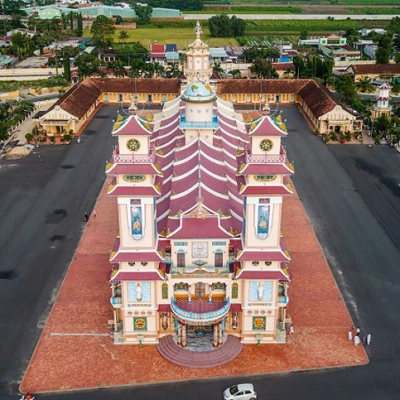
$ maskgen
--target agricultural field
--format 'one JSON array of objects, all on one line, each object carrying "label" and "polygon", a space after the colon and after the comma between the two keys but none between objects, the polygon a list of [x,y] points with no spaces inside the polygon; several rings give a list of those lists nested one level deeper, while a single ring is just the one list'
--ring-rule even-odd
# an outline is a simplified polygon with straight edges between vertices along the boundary
[{"label": "agricultural field", "polygon": [[203,13],[222,12],[240,14],[301,14],[327,14],[331,15],[340,14],[347,14],[396,15],[400,15],[400,5],[398,1],[394,0],[334,0],[329,2],[292,1],[287,1],[267,0],[247,2],[232,0],[228,1],[205,2]]},{"label": "agricultural field", "polygon": [[[322,35],[332,33],[338,33],[352,28],[358,30],[364,28],[387,28],[389,21],[352,20],[340,20],[247,20],[246,22],[245,38],[240,38],[241,43],[246,42],[248,37],[286,37],[295,44],[302,30],[307,31],[309,35]],[[123,41],[118,40],[118,35],[120,30],[116,30],[114,40],[121,47],[133,42],[139,42],[147,48],[156,41],[161,44],[172,43],[177,44],[179,49],[186,49],[188,45],[194,40],[194,21],[157,21],[154,26],[139,27],[135,29],[127,31],[129,37]],[[202,39],[205,42],[211,47],[222,47],[228,45],[238,45],[238,41],[234,38],[211,38],[208,28],[208,21],[202,21],[202,28],[203,32]],[[91,36],[89,30],[84,30],[83,36]]]},{"label": "agricultural field", "polygon": [[[129,38],[123,42],[118,40],[118,34],[120,30],[116,30],[114,37],[114,43],[120,43],[123,47],[124,43],[128,45],[131,42],[139,42],[144,46],[148,48],[155,42],[162,44],[172,43],[177,45],[178,49],[186,49],[188,45],[193,42],[195,38],[194,29],[195,22],[192,22],[190,27],[184,28],[171,28],[173,27],[165,28],[140,28],[127,31]],[[207,43],[211,47],[222,47],[228,45],[237,45],[237,41],[233,38],[211,38],[208,28],[207,28],[202,25],[203,34],[202,35],[202,40]],[[83,31],[83,36],[91,36],[89,29]]]}]

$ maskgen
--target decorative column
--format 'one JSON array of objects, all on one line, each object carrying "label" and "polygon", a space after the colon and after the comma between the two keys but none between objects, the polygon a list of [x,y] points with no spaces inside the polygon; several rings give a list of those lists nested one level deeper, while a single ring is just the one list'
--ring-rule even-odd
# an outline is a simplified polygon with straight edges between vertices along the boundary
[{"label": "decorative column", "polygon": [[187,342],[186,337],[186,324],[184,323],[182,323],[182,347],[186,347]]},{"label": "decorative column", "polygon": [[218,346],[222,346],[223,341],[222,340],[223,337],[222,332],[222,321],[218,323]]},{"label": "decorative column", "polygon": [[214,332],[213,333],[213,347],[218,347],[218,323],[213,325]]},{"label": "decorative column", "polygon": [[179,320],[178,323],[178,338],[177,343],[178,345],[182,345],[182,324]]}]

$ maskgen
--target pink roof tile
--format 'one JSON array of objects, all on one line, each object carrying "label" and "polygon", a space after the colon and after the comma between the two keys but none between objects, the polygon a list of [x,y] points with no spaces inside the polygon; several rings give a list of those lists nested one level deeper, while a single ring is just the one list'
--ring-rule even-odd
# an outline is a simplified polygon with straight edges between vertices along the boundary
[{"label": "pink roof tile", "polygon": [[110,257],[110,262],[116,263],[125,262],[148,261],[161,261],[161,256],[155,251],[149,251],[145,252],[141,251],[127,251],[119,250]]},{"label": "pink roof tile", "polygon": [[205,218],[203,219],[201,218],[188,217],[182,218],[182,222],[181,229],[178,230],[168,237],[174,239],[186,238],[189,239],[212,238],[227,238],[231,236],[223,231],[218,225],[218,217]]},{"label": "pink roof tile", "polygon": [[266,279],[286,281],[290,281],[290,278],[283,273],[283,271],[276,271],[262,270],[264,271],[256,270],[247,270],[243,269],[236,277],[238,279]]},{"label": "pink roof tile", "polygon": [[[148,136],[151,135],[152,126],[152,122],[150,122],[137,116],[138,115],[132,115],[127,120],[120,123],[116,122],[114,125],[114,129],[112,133],[115,135],[133,135],[137,136],[144,135]],[[117,125],[120,124],[120,126]]]},{"label": "pink roof tile", "polygon": [[107,194],[113,196],[136,196],[134,197],[141,196],[159,196],[159,194],[154,187],[134,186],[121,186],[120,185],[110,188]]},{"label": "pink roof tile", "polygon": [[163,280],[163,278],[158,272],[153,270],[154,271],[118,271],[117,274],[112,277],[110,281],[112,282],[117,281],[150,281]]},{"label": "pink roof tile", "polygon": [[283,130],[273,121],[271,117],[267,116],[263,116],[265,117],[261,117],[259,122],[254,121],[255,127],[251,130],[252,124],[250,124],[250,130],[249,135],[252,136],[287,136],[287,131]]},{"label": "pink roof tile", "polygon": [[253,251],[244,249],[246,250],[241,251],[237,257],[237,261],[289,261],[290,257],[285,254],[282,250],[264,251]]},{"label": "pink roof tile", "polygon": [[157,175],[162,173],[156,168],[154,164],[122,164],[116,163],[118,164],[113,164],[107,169],[106,173],[113,175],[136,174],[140,174]]}]

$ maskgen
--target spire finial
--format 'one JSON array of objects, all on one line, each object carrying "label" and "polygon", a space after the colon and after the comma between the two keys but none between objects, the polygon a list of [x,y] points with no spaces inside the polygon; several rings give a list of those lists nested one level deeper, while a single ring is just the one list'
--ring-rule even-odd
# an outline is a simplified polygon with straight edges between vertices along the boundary
[{"label": "spire finial", "polygon": [[201,26],[199,21],[197,21],[196,26],[194,32],[195,30],[196,35],[196,39],[200,39],[200,34],[201,36],[202,32]]}]

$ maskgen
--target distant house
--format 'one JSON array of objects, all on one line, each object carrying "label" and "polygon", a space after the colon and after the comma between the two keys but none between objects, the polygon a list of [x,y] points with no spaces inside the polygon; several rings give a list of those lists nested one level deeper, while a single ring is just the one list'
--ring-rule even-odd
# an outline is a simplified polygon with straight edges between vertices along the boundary
[{"label": "distant house", "polygon": [[156,62],[164,66],[166,54],[165,45],[163,44],[152,44],[151,47],[150,58],[150,62],[156,63],[154,62]]},{"label": "distant house", "polygon": [[336,35],[331,35],[319,39],[318,50],[322,52],[326,56],[333,59],[335,61],[342,61],[357,60],[361,59],[361,52],[353,48],[346,43],[347,39]]},{"label": "distant house", "polygon": [[13,34],[18,33],[24,34],[28,36],[33,37],[36,33],[37,32],[28,29],[22,28],[17,28],[7,32],[6,36],[9,37],[11,37]]},{"label": "distant house", "polygon": [[210,56],[211,60],[211,64],[219,63],[232,62],[232,61],[226,52],[224,48],[209,48]]},{"label": "distant house", "polygon": [[40,9],[37,13],[37,14],[41,20],[51,20],[55,18],[57,18],[61,19],[62,14],[60,10],[60,9],[53,7],[46,7],[48,8]]},{"label": "distant house", "polygon": [[165,60],[168,65],[174,64],[175,63],[179,63],[180,59],[176,44],[166,44],[165,47]]},{"label": "distant house", "polygon": [[356,82],[366,77],[370,78],[379,82],[390,82],[393,77],[400,76],[400,64],[362,64],[358,65],[351,65],[347,68],[346,72],[354,77],[354,81]]},{"label": "distant house", "polygon": [[99,51],[98,58],[103,62],[115,62],[117,59],[117,55],[114,49],[104,49]]},{"label": "distant house", "polygon": [[384,34],[386,33],[386,30],[378,28],[372,29],[364,29],[366,28],[359,30],[358,33],[359,33],[363,36],[366,36],[372,32],[383,35]]}]

